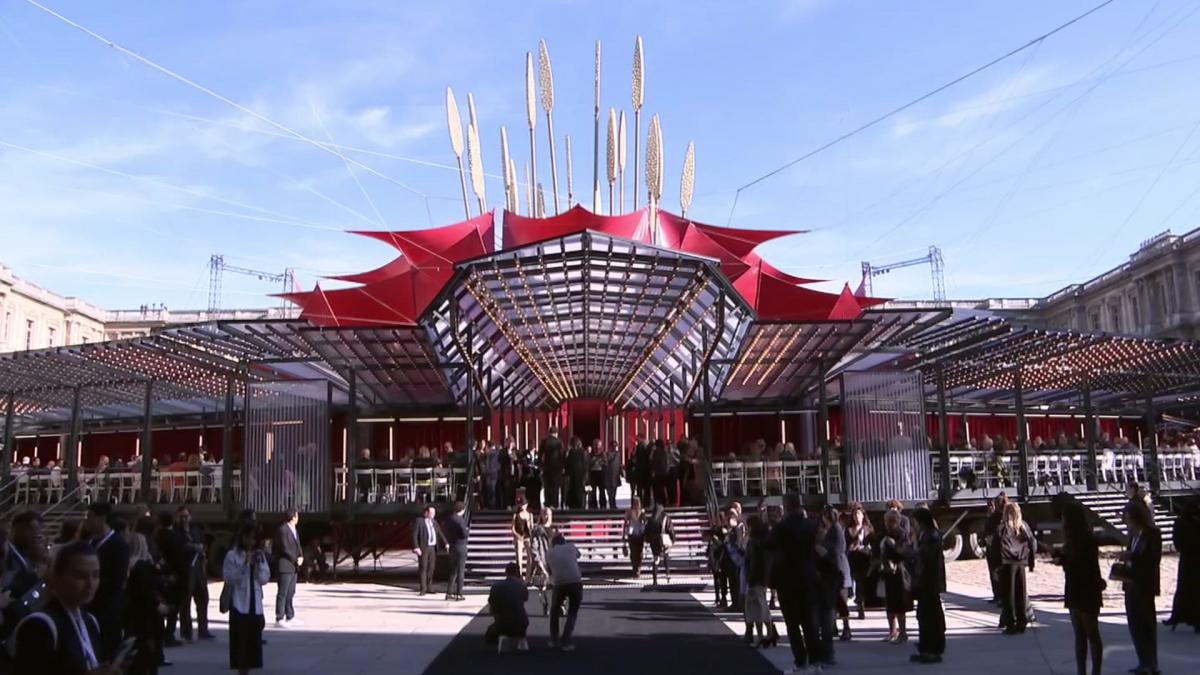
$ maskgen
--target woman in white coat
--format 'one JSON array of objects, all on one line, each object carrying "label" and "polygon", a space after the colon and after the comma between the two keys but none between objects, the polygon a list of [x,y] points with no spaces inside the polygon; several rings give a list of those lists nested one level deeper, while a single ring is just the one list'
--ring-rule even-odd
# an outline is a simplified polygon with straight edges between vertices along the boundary
[{"label": "woman in white coat", "polygon": [[252,669],[263,667],[262,638],[264,623],[262,596],[264,585],[271,579],[266,551],[256,547],[254,527],[245,525],[239,530],[234,547],[226,554],[223,565],[223,579],[229,590],[229,646],[230,668],[246,675]]}]

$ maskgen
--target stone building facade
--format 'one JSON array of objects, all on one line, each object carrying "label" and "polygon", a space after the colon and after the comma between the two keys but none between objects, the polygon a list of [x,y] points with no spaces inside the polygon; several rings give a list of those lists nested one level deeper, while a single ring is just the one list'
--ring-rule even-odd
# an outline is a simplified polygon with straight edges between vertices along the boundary
[{"label": "stone building facade", "polygon": [[104,323],[105,311],[78,298],[62,296],[15,275],[9,268],[0,264],[0,352],[26,350],[102,341],[105,337]]}]

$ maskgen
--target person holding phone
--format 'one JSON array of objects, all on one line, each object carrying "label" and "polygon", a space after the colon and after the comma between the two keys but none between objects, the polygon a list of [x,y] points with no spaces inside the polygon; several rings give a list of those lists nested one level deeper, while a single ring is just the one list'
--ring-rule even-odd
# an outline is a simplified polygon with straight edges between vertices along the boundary
[{"label": "person holding phone", "polygon": [[263,586],[271,579],[266,551],[255,545],[255,529],[245,524],[239,529],[234,547],[226,554],[223,565],[223,579],[230,588],[229,637],[229,651],[230,667],[243,675],[263,666],[262,636],[265,623],[262,604]]},{"label": "person holding phone", "polygon": [[[71,542],[58,551],[51,573],[48,598],[40,610],[25,617],[16,628],[13,644],[15,675],[42,675],[48,673],[59,675],[122,675],[127,664],[122,660],[106,661],[108,654],[104,652],[99,623],[84,607],[94,598],[100,582],[100,563],[94,548],[86,542]],[[127,650],[122,658],[128,659]]]}]

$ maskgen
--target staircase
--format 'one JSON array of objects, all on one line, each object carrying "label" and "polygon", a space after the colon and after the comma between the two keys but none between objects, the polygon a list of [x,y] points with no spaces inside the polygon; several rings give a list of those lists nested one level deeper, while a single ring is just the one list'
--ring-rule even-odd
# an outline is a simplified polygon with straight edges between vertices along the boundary
[{"label": "staircase", "polygon": [[[1123,518],[1123,511],[1129,499],[1122,493],[1095,493],[1076,495],[1076,499],[1111,533],[1117,535],[1122,542],[1128,541],[1128,531]],[[1154,504],[1155,523],[1161,531],[1164,548],[1171,546],[1175,516],[1170,513],[1166,503],[1160,500]]]},{"label": "staircase", "polygon": [[[592,510],[588,511],[556,511],[554,515],[555,527],[580,551],[580,568],[586,578],[615,578],[632,576],[629,561],[622,549],[623,512],[616,510]],[[505,565],[516,560],[510,528],[512,516],[510,512],[480,511],[472,515],[468,546],[467,575],[482,582],[502,578]],[[706,568],[706,548],[702,533],[707,526],[707,516],[704,507],[667,509],[673,523],[676,538],[671,550],[670,562],[672,571],[695,573]],[[647,545],[644,556],[644,570],[649,570],[651,555]]]}]

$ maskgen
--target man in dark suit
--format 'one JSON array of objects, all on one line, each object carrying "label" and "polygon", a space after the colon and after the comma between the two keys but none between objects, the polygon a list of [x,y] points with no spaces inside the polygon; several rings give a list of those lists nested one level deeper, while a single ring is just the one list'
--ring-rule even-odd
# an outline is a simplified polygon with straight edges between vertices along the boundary
[{"label": "man in dark suit", "polygon": [[129,566],[129,549],[125,540],[112,529],[109,520],[111,516],[111,504],[97,501],[89,506],[85,522],[85,530],[96,553],[100,566],[99,585],[93,598],[86,608],[99,622],[102,646],[98,651],[106,658],[116,654],[122,639],[122,628],[125,587]]},{"label": "man in dark suit", "polygon": [[636,496],[640,498],[642,504],[647,507],[651,502],[651,491],[650,487],[651,475],[651,449],[645,433],[640,433],[636,444],[632,460],[629,465],[629,480]]},{"label": "man in dark suit", "polygon": [[541,441],[539,448],[539,460],[542,471],[542,481],[544,494],[543,505],[555,508],[559,507],[559,494],[563,469],[564,454],[562,441],[558,438],[556,429],[552,427],[548,431],[548,436]]},{"label": "man in dark suit", "polygon": [[808,518],[796,493],[784,494],[783,500],[785,517],[772,531],[767,542],[768,549],[774,551],[775,557],[770,576],[777,589],[779,603],[784,619],[795,667],[804,670],[825,660],[817,634],[816,601],[815,593],[819,583],[816,548],[817,524]]},{"label": "man in dark suit", "polygon": [[444,545],[445,538],[435,519],[436,510],[434,506],[430,505],[425,508],[422,518],[418,520],[413,529],[413,551],[418,559],[419,585],[419,594],[423,596],[431,591],[438,547]]},{"label": "man in dark suit", "polygon": [[567,508],[576,509],[584,508],[585,489],[588,473],[588,459],[587,454],[580,439],[573,437],[566,455],[565,467],[568,481],[566,500]]},{"label": "man in dark suit", "polygon": [[447,583],[446,599],[460,601],[465,599],[462,594],[465,572],[465,567],[468,551],[468,527],[465,517],[465,506],[463,502],[459,501],[454,503],[454,513],[442,524],[442,529],[450,556],[450,574]]},{"label": "man in dark suit", "polygon": [[293,604],[296,587],[297,574],[303,562],[302,551],[297,529],[298,521],[298,512],[293,507],[286,512],[286,521],[276,530],[273,542],[273,554],[277,562],[277,590],[275,614],[275,627],[282,627],[294,619],[295,612]]},{"label": "man in dark suit", "polygon": [[205,531],[202,525],[192,523],[190,511],[187,506],[180,506],[176,512],[176,519],[173,528],[177,530],[183,553],[185,569],[181,581],[185,585],[179,612],[182,636],[190,641],[193,637],[192,604],[195,604],[198,638],[203,639],[214,639],[208,628],[208,612],[209,596],[207,586],[207,576],[205,546]]},{"label": "man in dark suit", "polygon": [[11,518],[9,540],[0,544],[6,551],[6,555],[0,555],[4,565],[0,567],[0,595],[8,593],[9,603],[0,609],[0,644],[15,630],[20,620],[33,611],[44,592],[42,581],[35,564],[41,560],[46,550],[41,515],[34,511],[24,511]]},{"label": "man in dark suit", "polygon": [[1131,536],[1128,547],[1121,557],[1125,565],[1124,573],[1118,576],[1123,582],[1125,612],[1128,625],[1138,662],[1137,675],[1156,675],[1160,672],[1158,667],[1156,598],[1160,593],[1160,570],[1162,551],[1161,533],[1155,523],[1152,512],[1143,500],[1133,500],[1125,507],[1124,517]]}]

